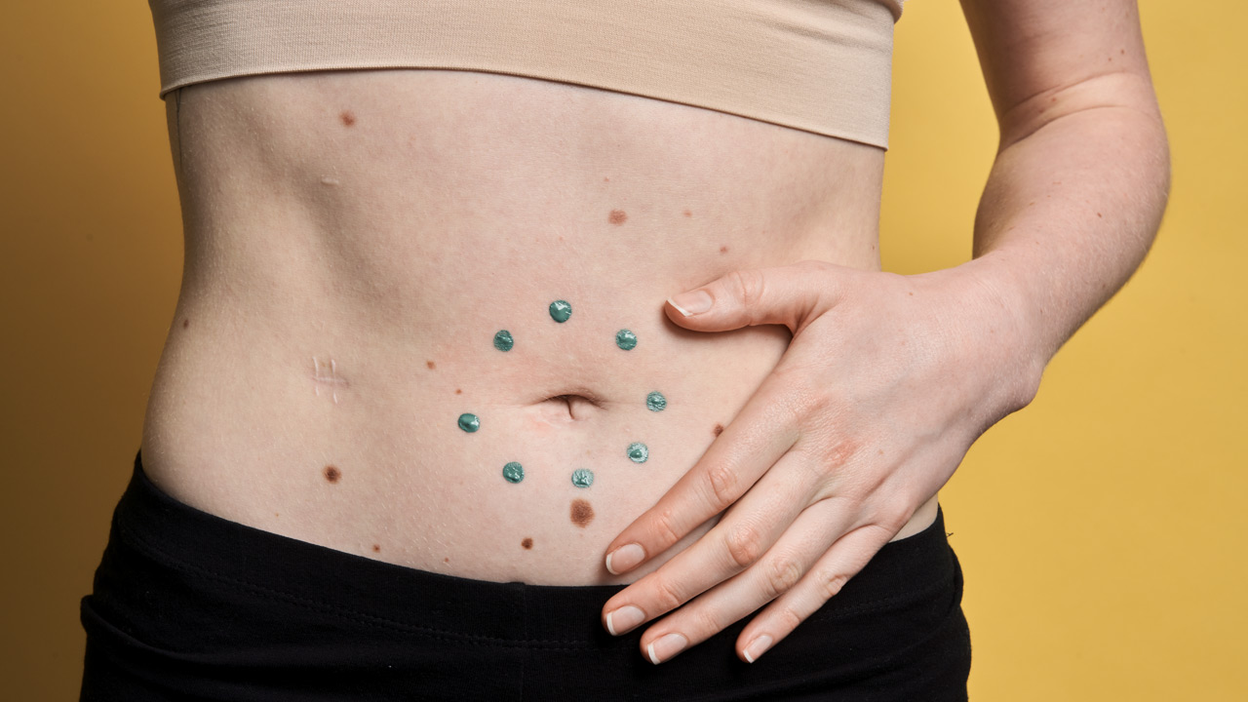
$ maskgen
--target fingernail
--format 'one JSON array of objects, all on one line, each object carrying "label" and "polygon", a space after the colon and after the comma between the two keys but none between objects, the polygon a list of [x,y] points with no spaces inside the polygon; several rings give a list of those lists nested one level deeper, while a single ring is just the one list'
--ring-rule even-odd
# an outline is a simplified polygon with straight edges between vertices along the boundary
[{"label": "fingernail", "polygon": [[605,566],[610,573],[618,575],[635,567],[645,559],[645,553],[641,546],[635,543],[631,543],[617,549],[606,556]]},{"label": "fingernail", "polygon": [[773,642],[772,637],[764,634],[757,637],[752,642],[744,651],[744,656],[749,663],[753,663],[759,657],[766,652]]},{"label": "fingernail", "polygon": [[607,614],[606,619],[608,631],[614,636],[626,633],[639,625],[645,620],[645,615],[639,608],[630,605],[619,608]]},{"label": "fingernail", "polygon": [[687,640],[683,635],[672,633],[664,636],[660,638],[648,645],[647,650],[651,662],[656,665],[671,658],[683,650],[687,645]]},{"label": "fingernail", "polygon": [[696,290],[679,294],[669,298],[668,302],[686,317],[706,312],[711,308],[713,300],[709,294],[703,290]]}]

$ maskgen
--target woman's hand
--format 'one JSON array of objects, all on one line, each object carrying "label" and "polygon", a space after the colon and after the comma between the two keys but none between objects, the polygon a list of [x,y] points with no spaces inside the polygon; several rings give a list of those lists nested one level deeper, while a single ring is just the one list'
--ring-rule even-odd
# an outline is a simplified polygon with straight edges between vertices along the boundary
[{"label": "woman's hand", "polygon": [[643,634],[640,646],[653,663],[665,661],[771,602],[743,631],[736,644],[738,656],[752,663],[838,592],[950,478],[974,440],[998,419],[1027,404],[1034,395],[1043,365],[1034,351],[1027,326],[982,273],[984,258],[956,268],[914,276],[862,271],[812,260],[778,268],[738,271],[668,301],[667,315],[681,327],[706,332],[733,330],[749,325],[782,324],[792,330],[792,341],[777,366],[701,459],[657,504],[626,528],[609,546],[605,564],[611,573],[625,573],[665,550],[712,516],[725,512],[718,524],[687,549],[610,599],[603,608],[603,625],[617,635],[675,610]]}]

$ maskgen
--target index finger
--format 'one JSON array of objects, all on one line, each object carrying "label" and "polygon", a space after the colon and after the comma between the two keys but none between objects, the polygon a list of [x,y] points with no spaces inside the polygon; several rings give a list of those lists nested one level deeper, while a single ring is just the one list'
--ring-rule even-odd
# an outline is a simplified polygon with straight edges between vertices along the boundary
[{"label": "index finger", "polygon": [[798,440],[798,429],[793,410],[774,371],[693,467],[653,506],[622,531],[608,547],[604,566],[613,574],[624,573],[665,551],[694,529],[734,503]]}]

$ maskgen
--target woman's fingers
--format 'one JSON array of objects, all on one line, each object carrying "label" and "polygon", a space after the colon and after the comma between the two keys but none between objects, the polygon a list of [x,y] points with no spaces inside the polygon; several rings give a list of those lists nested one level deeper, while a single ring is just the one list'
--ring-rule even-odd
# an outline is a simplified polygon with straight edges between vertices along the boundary
[{"label": "woman's fingers", "polygon": [[608,547],[604,566],[613,574],[628,572],[647,560],[671,547],[695,528],[733,504],[794,445],[798,437],[797,422],[781,383],[773,373],[765,382],[698,462],[653,506],[626,528]]},{"label": "woman's fingers", "polygon": [[696,289],[675,295],[668,300],[667,315],[680,326],[697,331],[725,331],[750,326],[769,324],[784,325],[794,332],[819,312],[833,306],[840,294],[835,277],[829,274],[835,270],[850,270],[833,264],[816,261],[804,261],[787,266],[734,271]]},{"label": "woman's fingers", "polygon": [[686,648],[702,642],[786,592],[799,582],[841,532],[850,527],[848,510],[834,504],[834,499],[819,502],[803,511],[778,541],[750,568],[702,595],[690,604],[656,623],[641,638],[640,645],[643,653],[654,663],[664,662],[676,655],[667,642],[684,642]]},{"label": "woman's fingers", "polygon": [[879,524],[869,524],[848,532],[833,544],[792,588],[780,595],[745,627],[737,641],[737,654],[751,664],[777,643],[783,639],[839,592],[846,582],[861,571],[866,565],[897,533]]},{"label": "woman's fingers", "polygon": [[[667,613],[757,563],[775,544],[811,501],[815,487],[805,477],[810,472],[793,464],[807,460],[791,450],[745,496],[740,499],[717,525],[695,543],[653,572],[640,579],[607,601],[603,608],[603,624],[612,633],[618,635]],[[748,611],[755,609],[763,603],[755,602]]]}]

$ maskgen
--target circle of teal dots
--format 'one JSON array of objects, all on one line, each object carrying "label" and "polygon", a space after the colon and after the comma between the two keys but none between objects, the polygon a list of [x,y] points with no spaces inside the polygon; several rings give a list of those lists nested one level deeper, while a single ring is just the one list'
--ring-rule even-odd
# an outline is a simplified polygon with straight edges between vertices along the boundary
[{"label": "circle of teal dots", "polygon": [[497,332],[494,337],[493,344],[497,350],[505,352],[511,350],[514,345],[514,340],[510,332],[504,329]]},{"label": "circle of teal dots", "polygon": [[652,411],[657,412],[664,410],[667,405],[667,400],[659,391],[653,391],[648,394],[646,400],[647,408]]},{"label": "circle of teal dots", "polygon": [[643,463],[647,460],[649,455],[647,446],[639,442],[633,442],[628,446],[627,455],[634,463]]},{"label": "circle of teal dots", "polygon": [[572,310],[571,306],[567,301],[561,300],[556,300],[550,304],[549,309],[550,316],[558,323],[566,322],[570,317]]},{"label": "circle of teal dots", "polygon": [[573,485],[579,488],[586,488],[592,485],[594,478],[593,472],[587,469],[577,469],[572,473],[571,480]]},{"label": "circle of teal dots", "polygon": [[630,350],[636,347],[637,343],[637,337],[633,332],[627,329],[621,329],[616,334],[616,343],[619,348],[625,350]]},{"label": "circle of teal dots", "polygon": [[517,462],[508,462],[503,468],[502,475],[509,483],[520,483],[524,478],[524,471],[522,465]]},{"label": "circle of teal dots", "polygon": [[459,416],[458,421],[458,426],[464,431],[470,433],[476,432],[479,429],[480,423],[478,416],[471,413],[464,413]]}]

